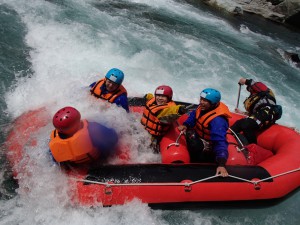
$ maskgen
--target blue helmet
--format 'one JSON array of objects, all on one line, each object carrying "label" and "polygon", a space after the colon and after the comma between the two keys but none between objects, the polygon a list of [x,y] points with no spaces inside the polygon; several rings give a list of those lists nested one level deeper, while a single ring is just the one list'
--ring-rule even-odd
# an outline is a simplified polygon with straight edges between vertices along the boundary
[{"label": "blue helmet", "polygon": [[111,68],[113,69],[110,69],[107,73],[105,77],[106,78],[113,82],[118,84],[121,85],[124,79],[124,73],[120,70],[116,68]]},{"label": "blue helmet", "polygon": [[207,88],[205,89],[200,93],[200,97],[201,97],[209,101],[213,104],[215,104],[219,103],[221,99],[221,95],[219,91],[211,88]]}]

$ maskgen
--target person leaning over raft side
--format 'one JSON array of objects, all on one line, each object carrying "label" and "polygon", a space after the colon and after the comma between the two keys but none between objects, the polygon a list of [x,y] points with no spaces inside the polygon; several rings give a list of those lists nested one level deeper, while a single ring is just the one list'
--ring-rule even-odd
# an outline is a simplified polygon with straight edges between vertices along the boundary
[{"label": "person leaning over raft side", "polygon": [[90,90],[91,94],[97,98],[99,98],[108,101],[108,102],[118,104],[116,105],[123,107],[128,113],[129,111],[128,100],[127,95],[127,91],[122,84],[122,83],[124,79],[124,73],[120,70],[116,68],[111,68],[107,73],[105,77],[101,79],[97,82],[92,83],[90,86]]},{"label": "person leaning over raft side", "polygon": [[[226,138],[226,134],[229,126],[228,120],[231,116],[229,109],[224,103],[220,102],[221,98],[220,92],[211,88],[206,88],[200,94],[200,103],[196,110],[192,111],[187,119],[182,125],[178,126],[179,131],[184,131],[186,134],[187,147],[191,157],[191,162],[207,162],[216,161],[218,165],[216,172],[216,176],[219,174],[224,177],[229,176],[225,166],[228,156],[228,143]],[[195,130],[187,130],[191,128]]]},{"label": "person leaning over raft side", "polygon": [[49,145],[50,151],[55,161],[59,163],[69,162],[77,164],[94,162],[101,159],[104,159],[113,154],[118,142],[118,137],[115,131],[100,124],[95,122],[89,122],[86,120],[81,120],[81,115],[79,111],[73,107],[67,106],[57,111],[53,117],[53,124],[55,128],[51,133]]},{"label": "person leaning over raft side", "polygon": [[244,101],[244,106],[247,112],[244,112],[236,108],[235,112],[243,114],[249,116],[238,120],[231,126],[232,131],[238,134],[242,131],[249,144],[254,143],[256,144],[257,142],[256,132],[260,130],[268,128],[272,125],[280,118],[282,113],[282,109],[280,105],[276,105],[276,101],[274,93],[266,85],[261,82],[255,82],[251,79],[240,78],[239,83],[241,85],[247,85],[247,89],[250,93],[249,97]]},{"label": "person leaning over raft side", "polygon": [[170,126],[173,121],[186,112],[185,106],[181,105],[177,105],[173,100],[172,102],[173,91],[171,87],[165,85],[161,85],[156,88],[154,97],[153,94],[149,93],[145,95],[146,103],[141,120],[142,124],[148,132],[152,135],[151,142],[151,146],[155,152],[159,153],[159,144],[163,136],[168,130]]}]

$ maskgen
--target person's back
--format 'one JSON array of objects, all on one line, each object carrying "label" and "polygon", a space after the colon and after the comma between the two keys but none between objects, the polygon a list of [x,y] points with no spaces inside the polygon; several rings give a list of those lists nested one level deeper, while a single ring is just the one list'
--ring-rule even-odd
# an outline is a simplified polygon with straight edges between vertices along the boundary
[{"label": "person's back", "polygon": [[122,83],[124,79],[124,73],[120,70],[116,68],[111,68],[107,73],[105,77],[101,79],[97,82],[95,82],[90,85],[90,92],[93,96],[117,105],[123,107],[129,113],[129,109],[127,95],[127,91],[123,85],[122,84]]},{"label": "person's back", "polygon": [[231,126],[232,131],[236,133],[244,132],[243,133],[249,143],[257,143],[256,131],[260,130],[265,129],[269,127],[275,123],[281,116],[282,110],[281,106],[276,104],[276,99],[274,94],[272,90],[267,87],[266,85],[261,82],[256,82],[251,79],[240,78],[239,83],[241,85],[247,85],[247,90],[250,94],[248,98],[245,99],[244,104],[246,111],[246,113],[238,109],[234,109],[237,113],[241,113],[248,116],[237,121]]},{"label": "person's back", "polygon": [[50,151],[55,161],[59,163],[68,162],[78,164],[94,162],[100,159],[104,159],[113,153],[118,141],[117,133],[112,129],[106,127],[98,123],[93,122],[89,122],[86,120],[82,120],[79,111],[72,107],[65,107],[56,112],[53,118],[53,124],[55,128],[51,133],[49,145]]},{"label": "person's back", "polygon": [[274,94],[272,90],[267,87],[266,85],[261,82],[254,82],[253,80],[249,79],[250,80],[246,80],[245,84],[247,85],[247,89],[250,93],[249,97],[244,101],[244,104],[245,108],[249,115],[255,114],[256,113],[262,108],[266,106],[271,106],[276,105],[276,99]]}]

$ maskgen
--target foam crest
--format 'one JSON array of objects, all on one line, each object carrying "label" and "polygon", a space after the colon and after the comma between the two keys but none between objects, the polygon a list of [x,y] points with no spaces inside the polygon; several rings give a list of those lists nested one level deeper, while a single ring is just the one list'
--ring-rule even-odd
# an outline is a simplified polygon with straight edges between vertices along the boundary
[{"label": "foam crest", "polygon": [[[159,162],[159,158],[149,150],[149,134],[140,126],[140,115],[126,113],[122,108],[96,100],[89,93],[88,85],[103,77],[110,68],[117,67],[125,72],[124,86],[128,89],[129,96],[143,96],[148,92],[153,93],[157,86],[163,84],[172,86],[175,100],[198,103],[201,90],[208,87],[219,89],[222,94],[222,99],[233,111],[237,100],[239,77],[248,77],[265,82],[275,91],[279,104],[283,105],[283,116],[279,123],[300,127],[300,117],[296,110],[299,106],[299,71],[292,67],[282,60],[276,49],[285,49],[289,44],[282,40],[272,39],[268,35],[258,33],[243,25],[237,30],[224,20],[181,1],[161,0],[131,0],[118,2],[100,1],[68,0],[62,4],[58,1],[16,0],[1,0],[16,10],[27,30],[26,43],[31,49],[29,58],[33,72],[25,77],[16,75],[16,85],[4,95],[10,116],[14,118],[29,110],[46,106],[51,116],[61,107],[68,105],[78,108],[83,118],[102,123],[117,130],[122,145],[128,145],[132,150],[130,154],[131,162]],[[92,209],[81,207],[71,207],[69,203],[67,179],[51,161],[48,156],[48,136],[53,127],[50,120],[46,127],[37,134],[38,146],[26,148],[27,155],[19,166],[25,166],[26,172],[19,174],[20,182],[19,195],[0,205],[0,211],[5,212],[4,223],[27,224],[166,224],[170,221],[180,224],[201,224],[222,223],[218,217],[209,216],[204,217],[202,213],[157,211],[150,210],[146,205],[136,201],[125,206]],[[244,88],[241,93],[240,109],[243,101],[248,95]],[[111,159],[110,163],[118,163],[118,160]],[[299,51],[299,47],[290,47]]]}]

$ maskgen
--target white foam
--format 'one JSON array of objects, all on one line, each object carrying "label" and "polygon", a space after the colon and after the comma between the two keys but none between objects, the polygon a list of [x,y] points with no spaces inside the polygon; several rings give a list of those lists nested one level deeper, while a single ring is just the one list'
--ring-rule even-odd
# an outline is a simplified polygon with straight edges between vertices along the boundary
[{"label": "white foam", "polygon": [[[149,151],[149,134],[140,126],[138,115],[128,114],[121,108],[98,101],[89,95],[88,85],[104,76],[107,71],[114,66],[125,72],[124,85],[131,96],[142,96],[149,92],[153,93],[157,86],[163,84],[173,87],[175,100],[198,103],[201,90],[208,87],[219,89],[222,94],[222,100],[233,110],[237,100],[238,80],[242,75],[266,82],[276,92],[279,103],[283,105],[284,111],[281,123],[300,127],[300,117],[295,109],[299,108],[299,91],[291,90],[291,86],[285,75],[267,62],[268,57],[273,56],[260,51],[257,41],[272,47],[283,43],[270,40],[265,36],[252,32],[246,27],[242,27],[240,32],[234,29],[226,22],[219,18],[188,5],[169,0],[133,0],[127,2],[139,4],[159,10],[167,17],[174,22],[174,26],[146,18],[134,18],[140,15],[129,10],[113,14],[108,11],[96,9],[89,1],[79,0],[65,1],[66,6],[53,4],[49,1],[29,0],[25,1],[9,0],[1,0],[18,12],[27,29],[26,44],[33,49],[30,52],[33,74],[24,78],[17,78],[16,87],[5,94],[9,114],[16,117],[29,110],[47,105],[51,115],[64,105],[72,105],[80,110],[83,118],[103,123],[115,129],[122,136],[121,143],[130,145],[133,150],[131,154],[132,162],[154,162],[160,160]],[[0,211],[7,213],[2,220],[5,224],[145,224],[169,224],[166,219],[168,212],[150,210],[146,205],[137,201],[125,206],[91,209],[80,207],[71,207],[68,202],[67,178],[53,165],[47,155],[47,142],[52,125],[50,120],[48,125],[37,135],[38,145],[34,149],[28,148],[30,162],[24,161],[27,172],[19,175],[20,181],[19,195],[0,205]],[[178,212],[180,216],[187,219],[189,224],[210,224],[215,218],[207,217],[203,218],[201,213]],[[241,94],[241,102],[248,95],[244,89]],[[182,223],[186,223],[185,219],[178,218]],[[177,23],[176,19],[183,23]],[[264,55],[266,62],[262,59]]]}]

